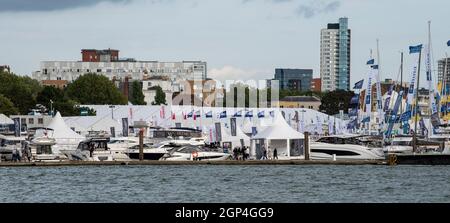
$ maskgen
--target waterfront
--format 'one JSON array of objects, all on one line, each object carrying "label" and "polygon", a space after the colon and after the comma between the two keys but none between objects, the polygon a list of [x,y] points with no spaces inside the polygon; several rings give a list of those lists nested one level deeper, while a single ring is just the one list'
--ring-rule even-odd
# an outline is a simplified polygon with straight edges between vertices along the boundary
[{"label": "waterfront", "polygon": [[194,166],[82,166],[60,167],[0,167],[0,202],[154,202],[158,203],[201,202],[289,202],[414,202],[450,202],[450,169],[445,166],[336,166],[332,165],[276,166],[212,166],[206,165]]}]

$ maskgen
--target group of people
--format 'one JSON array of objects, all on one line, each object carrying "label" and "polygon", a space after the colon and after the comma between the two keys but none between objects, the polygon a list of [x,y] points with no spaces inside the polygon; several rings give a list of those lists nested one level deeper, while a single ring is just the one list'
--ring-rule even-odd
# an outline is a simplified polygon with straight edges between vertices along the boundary
[{"label": "group of people", "polygon": [[30,162],[31,160],[32,155],[30,145],[29,147],[28,143],[25,142],[21,144],[21,148],[15,147],[14,148],[12,151],[12,161],[15,162],[20,162],[24,161],[26,162]]},{"label": "group of people", "polygon": [[233,156],[234,160],[245,160],[249,158],[249,147],[244,146],[242,147],[235,147],[233,150]]},{"label": "group of people", "polygon": [[[271,150],[270,145],[267,150],[263,144],[262,148],[263,156],[262,154],[261,160],[266,160],[270,159],[268,158],[268,154],[272,153],[271,152]],[[278,153],[277,148],[274,148],[273,152],[273,156],[270,158],[274,160],[277,159],[278,159]]]}]

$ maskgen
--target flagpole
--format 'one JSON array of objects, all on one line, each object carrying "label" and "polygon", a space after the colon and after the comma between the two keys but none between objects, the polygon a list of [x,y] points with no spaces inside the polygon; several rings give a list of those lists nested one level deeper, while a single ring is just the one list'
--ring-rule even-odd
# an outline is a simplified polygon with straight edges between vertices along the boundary
[{"label": "flagpole", "polygon": [[[400,91],[398,92],[403,91],[403,71],[404,73],[403,69],[404,63],[403,65],[404,61],[404,54],[405,53],[401,52],[401,64],[400,68],[401,72],[400,70],[401,75],[400,80]],[[402,97],[400,104],[400,115],[404,114],[403,113],[403,94]],[[401,119],[400,122],[400,128],[403,132],[403,123]],[[399,94],[398,96],[400,96]]]}]

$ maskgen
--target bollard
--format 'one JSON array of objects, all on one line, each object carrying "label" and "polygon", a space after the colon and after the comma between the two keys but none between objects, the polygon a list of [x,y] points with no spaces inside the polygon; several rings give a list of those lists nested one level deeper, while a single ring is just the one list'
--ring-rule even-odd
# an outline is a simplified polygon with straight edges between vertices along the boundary
[{"label": "bollard", "polygon": [[142,161],[144,160],[143,147],[143,142],[144,132],[142,128],[139,132],[139,160]]},{"label": "bollard", "polygon": [[336,161],[336,154],[333,154],[333,161]]},{"label": "bollard", "polygon": [[310,154],[309,139],[309,132],[305,132],[304,135],[305,136],[304,143],[305,159],[306,160],[310,160]]}]

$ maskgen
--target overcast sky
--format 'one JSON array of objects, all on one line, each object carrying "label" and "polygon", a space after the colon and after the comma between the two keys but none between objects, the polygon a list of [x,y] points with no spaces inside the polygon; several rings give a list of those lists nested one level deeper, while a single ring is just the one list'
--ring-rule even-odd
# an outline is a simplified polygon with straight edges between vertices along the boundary
[{"label": "overcast sky", "polygon": [[248,0],[57,0],[0,0],[0,64],[8,64],[17,74],[30,75],[33,70],[39,70],[40,61],[49,60],[81,60],[81,48],[119,48],[121,57],[131,57],[140,60],[174,61],[189,60],[202,60],[208,62],[209,77],[223,79],[264,79],[273,77],[275,67],[314,69],[314,76],[319,77],[319,51],[320,31],[328,23],[337,22],[339,17],[349,17],[349,25],[352,30],[352,83],[362,79],[367,69],[365,64],[369,57],[370,49],[376,49],[376,38],[380,39],[382,76],[397,79],[401,49],[406,52],[409,45],[427,42],[427,21],[432,20],[433,51],[435,60],[444,57],[446,51],[450,53],[450,49],[445,44],[450,38],[450,29],[448,23],[450,19],[450,1],[444,0],[418,1],[400,0]]}]

